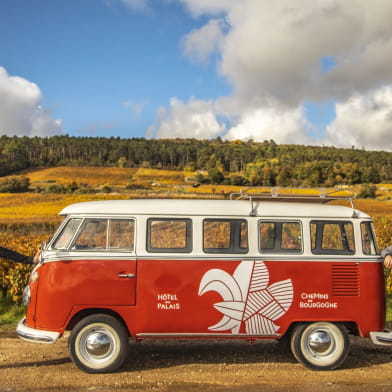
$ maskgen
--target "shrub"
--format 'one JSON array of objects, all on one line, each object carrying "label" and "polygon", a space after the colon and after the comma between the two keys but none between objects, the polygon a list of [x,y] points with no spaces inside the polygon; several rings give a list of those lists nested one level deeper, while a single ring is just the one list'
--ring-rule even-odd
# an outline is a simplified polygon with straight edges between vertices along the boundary
[{"label": "shrub", "polygon": [[28,177],[22,176],[15,176],[11,177],[8,177],[0,181],[0,192],[5,193],[14,193],[25,192],[29,191],[30,184],[30,180]]},{"label": "shrub", "polygon": [[112,192],[112,188],[106,185],[104,187],[103,185],[102,192],[105,193],[110,193]]},{"label": "shrub", "polygon": [[[8,296],[16,303],[20,303],[22,299],[23,290],[26,285],[33,266],[30,264],[21,264],[4,258],[0,258],[0,291],[3,298]],[[2,238],[1,245],[5,247],[26,255],[34,255],[39,247],[39,244],[45,239],[47,239],[47,235],[25,235],[21,236],[11,233],[3,233]]]},{"label": "shrub", "polygon": [[48,193],[59,194],[67,193],[67,190],[65,186],[63,185],[53,184],[46,188],[46,192]]},{"label": "shrub", "polygon": [[372,199],[376,198],[376,193],[377,187],[374,185],[369,186],[368,184],[365,184],[361,186],[361,189],[358,195],[359,198],[372,198]]}]

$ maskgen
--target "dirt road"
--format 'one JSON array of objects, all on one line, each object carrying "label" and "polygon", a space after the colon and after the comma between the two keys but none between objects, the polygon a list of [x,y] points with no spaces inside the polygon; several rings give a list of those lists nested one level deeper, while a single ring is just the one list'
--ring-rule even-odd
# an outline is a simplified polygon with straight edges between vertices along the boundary
[{"label": "dirt road", "polygon": [[346,392],[372,391],[383,392],[392,392],[392,348],[374,346],[368,340],[354,339],[349,356],[341,369],[327,372],[312,372],[293,360],[291,356],[275,342],[260,342],[250,345],[245,342],[233,341],[186,341],[151,341],[133,345],[131,352],[124,368],[117,373],[104,375],[90,375],[79,371],[69,358],[66,337],[53,345],[46,345],[23,342],[12,333],[0,331],[0,392],[25,391],[37,392],[56,391],[92,391],[103,392],[116,390],[122,391],[203,392],[226,392],[230,391],[249,392],[263,391],[276,392],[291,391],[298,392],[317,391]]}]

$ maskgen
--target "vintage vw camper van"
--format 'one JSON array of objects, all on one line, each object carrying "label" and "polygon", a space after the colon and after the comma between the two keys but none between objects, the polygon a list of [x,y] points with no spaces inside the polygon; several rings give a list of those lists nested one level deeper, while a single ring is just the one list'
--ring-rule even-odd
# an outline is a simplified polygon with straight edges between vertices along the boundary
[{"label": "vintage vw camper van", "polygon": [[114,372],[125,362],[131,340],[138,342],[147,339],[242,339],[252,342],[258,339],[284,339],[289,341],[294,357],[308,368],[315,370],[328,370],[341,366],[349,351],[349,334],[368,338],[372,332],[384,331],[385,311],[383,266],[378,250],[371,217],[355,209],[353,204],[346,206],[328,204],[332,197],[321,195],[314,197],[290,197],[243,194],[232,200],[123,200],[88,202],[71,205],[61,211],[64,221],[44,249],[25,290],[26,316],[18,325],[17,332],[23,339],[51,344],[69,330],[69,351],[73,361],[81,369],[90,373]]}]

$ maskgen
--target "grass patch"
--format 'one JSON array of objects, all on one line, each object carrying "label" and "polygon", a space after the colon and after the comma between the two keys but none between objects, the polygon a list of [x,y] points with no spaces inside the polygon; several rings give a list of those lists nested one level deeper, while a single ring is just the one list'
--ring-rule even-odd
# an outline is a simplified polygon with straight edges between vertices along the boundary
[{"label": "grass patch", "polygon": [[392,294],[386,294],[386,321],[391,324],[392,324]]},{"label": "grass patch", "polygon": [[16,304],[12,302],[11,298],[8,297],[4,298],[0,298],[0,329],[7,331],[15,329],[16,326],[20,319],[24,317],[25,311],[25,306],[22,304]]}]

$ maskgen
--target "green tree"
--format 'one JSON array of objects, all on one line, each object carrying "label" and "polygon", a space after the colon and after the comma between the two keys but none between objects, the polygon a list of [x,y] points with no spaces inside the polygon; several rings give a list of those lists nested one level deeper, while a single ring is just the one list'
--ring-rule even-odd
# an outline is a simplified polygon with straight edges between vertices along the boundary
[{"label": "green tree", "polygon": [[224,179],[224,175],[223,174],[218,168],[214,167],[208,170],[208,178],[211,184],[218,184],[222,183]]}]

